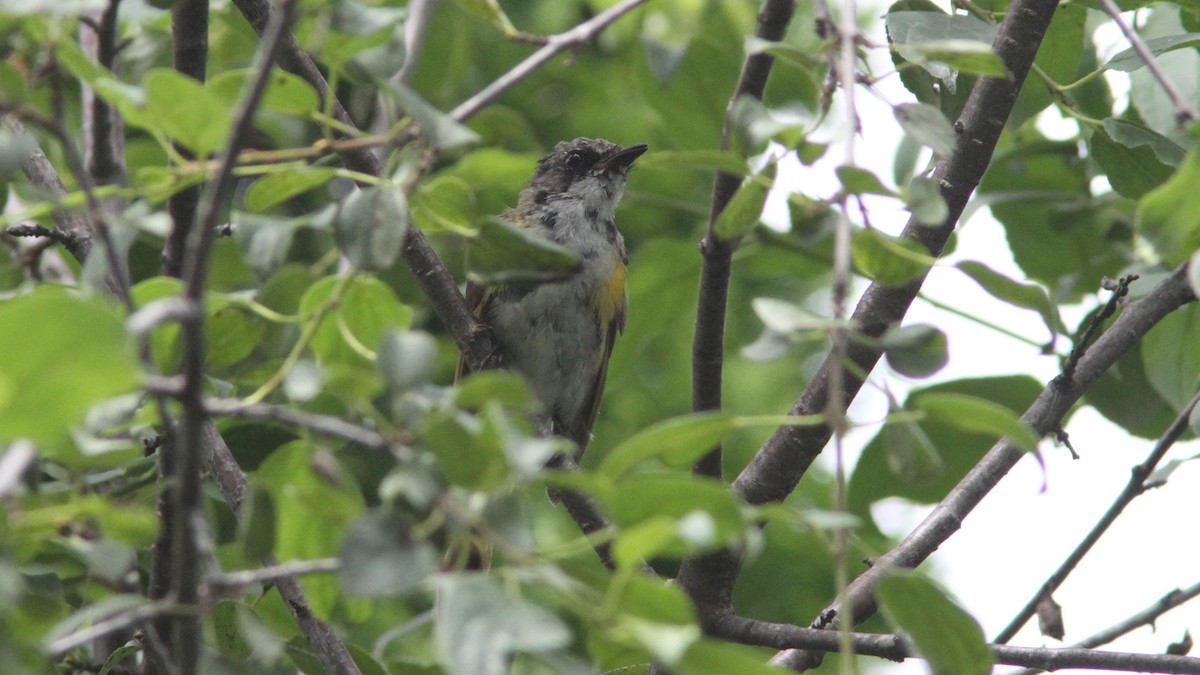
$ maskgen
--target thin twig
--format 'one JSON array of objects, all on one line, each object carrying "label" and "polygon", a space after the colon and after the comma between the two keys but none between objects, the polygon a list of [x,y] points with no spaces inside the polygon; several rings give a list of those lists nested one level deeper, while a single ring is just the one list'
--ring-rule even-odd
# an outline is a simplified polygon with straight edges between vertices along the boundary
[{"label": "thin twig", "polygon": [[601,32],[618,19],[645,2],[645,0],[623,0],[608,9],[566,31],[547,38],[546,44],[479,92],[457,106],[448,115],[453,119],[460,122],[467,120],[492,102],[505,92],[529,76],[562,51],[588,44]]},{"label": "thin twig", "polygon": [[[995,660],[1001,664],[1027,666],[1049,670],[1076,668],[1092,668],[1118,672],[1139,672],[1200,674],[1200,658],[1181,656],[1100,651],[1076,648],[1042,648],[989,645]],[[721,619],[714,635],[745,644],[788,650],[831,652],[839,649],[838,636],[831,631],[771,623],[730,615]],[[900,636],[887,634],[848,633],[854,653],[899,661],[919,656]]]},{"label": "thin twig", "polygon": [[209,415],[216,417],[228,417],[260,420],[277,422],[310,430],[318,434],[343,440],[370,448],[384,450],[391,449],[393,444],[379,432],[363,426],[354,424],[336,416],[301,411],[288,407],[262,403],[248,404],[236,399],[218,399],[210,398],[205,400],[205,408]]},{"label": "thin twig", "polygon": [[86,627],[57,639],[46,645],[45,649],[48,653],[57,655],[62,654],[110,634],[126,630],[152,618],[162,615],[187,616],[194,615],[194,610],[178,603],[168,602],[148,602],[93,622]]},{"label": "thin twig", "polygon": [[1174,84],[1162,69],[1145,43],[1122,16],[1121,11],[1112,0],[1099,0],[1102,8],[1122,32],[1134,50],[1147,66],[1151,73],[1171,102],[1175,111],[1176,122],[1181,128],[1188,122],[1198,120],[1198,113],[1186,100]]},{"label": "thin twig", "polygon": [[[1176,589],[1166,594],[1150,606],[1115,625],[1070,646],[1076,648],[1094,648],[1112,641],[1143,626],[1153,626],[1158,618],[1170,610],[1200,596],[1200,582],[1182,590]],[[1006,674],[1007,675],[1033,675],[1043,671],[1039,669],[1029,669]]]},{"label": "thin twig", "polygon": [[1056,591],[1084,557],[1130,503],[1148,489],[1146,481],[1171,447],[1189,428],[1190,414],[1200,401],[1199,392],[1177,416],[1142,463],[1134,467],[1126,485],[1096,524],[1056,570],[1046,580],[1035,595],[994,639],[998,643],[1003,644],[1011,640],[1034,614],[1041,598]]},{"label": "thin twig", "polygon": [[[75,248],[69,250],[81,263],[86,259],[97,241],[101,243],[109,270],[104,280],[104,289],[130,308],[127,266],[118,257],[110,236],[102,205],[96,195],[96,186],[87,171],[78,149],[62,123],[61,94],[52,96],[55,102],[56,116],[50,119],[29,109],[13,109],[5,120],[11,130],[27,133],[19,120],[41,127],[55,137],[60,143],[67,166],[83,193],[88,207],[86,216],[56,212],[55,217],[61,228],[70,232]],[[31,181],[49,190],[56,197],[63,197],[68,193],[57,173],[39,147],[22,161],[22,168]]]},{"label": "thin twig", "polygon": [[[84,218],[76,212],[57,208],[53,215],[60,231],[64,234],[64,244],[69,252],[80,262],[84,261],[92,248],[92,239],[90,230]],[[21,164],[23,172],[32,184],[45,190],[56,198],[61,198],[68,193],[59,175],[40,148],[35,146],[28,156],[22,159]],[[14,135],[28,136],[29,132],[15,114],[3,114],[2,125]]]},{"label": "thin twig", "polygon": [[209,577],[205,583],[212,594],[218,596],[230,595],[250,586],[274,582],[283,577],[293,577],[302,575],[335,572],[341,568],[342,562],[340,558],[325,558],[327,559],[291,561],[270,566],[260,569],[216,574]]},{"label": "thin twig", "polygon": [[401,68],[392,78],[394,82],[405,85],[409,84],[414,73],[420,56],[430,22],[437,4],[437,0],[411,0],[407,6],[407,16],[405,21],[404,32],[405,57]]},{"label": "thin twig", "polygon": [[1138,279],[1138,275],[1129,275],[1118,280],[1115,284],[1109,283],[1105,284],[1113,294],[1101,309],[1090,316],[1088,324],[1065,362],[1059,379],[1069,384],[1073,378],[1076,365],[1087,349],[1096,333],[1107,319],[1113,315],[1127,296],[1130,284]]}]

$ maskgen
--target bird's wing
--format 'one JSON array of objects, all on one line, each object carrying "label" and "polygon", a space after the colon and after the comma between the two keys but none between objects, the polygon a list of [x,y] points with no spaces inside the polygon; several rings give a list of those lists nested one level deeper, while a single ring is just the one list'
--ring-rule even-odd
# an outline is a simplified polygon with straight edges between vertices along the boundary
[{"label": "bird's wing", "polygon": [[576,459],[581,458],[591,438],[591,432],[598,414],[606,379],[609,361],[617,336],[623,333],[628,309],[628,301],[625,297],[609,322],[605,334],[605,341],[602,347],[603,356],[594,378],[589,397],[584,407],[585,414],[578,420],[579,424],[573,428],[567,425],[561,424],[556,418],[555,422],[558,432],[574,441],[578,446]]}]

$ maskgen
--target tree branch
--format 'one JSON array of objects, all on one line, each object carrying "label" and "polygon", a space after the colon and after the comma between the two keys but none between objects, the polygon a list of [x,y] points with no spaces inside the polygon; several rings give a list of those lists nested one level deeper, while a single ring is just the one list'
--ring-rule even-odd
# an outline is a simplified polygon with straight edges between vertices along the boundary
[{"label": "tree branch", "polygon": [[[741,184],[744,177],[719,170],[715,176],[712,194],[708,230],[700,245],[702,264],[693,346],[692,405],[695,412],[720,409],[723,365],[725,320],[732,255],[739,242],[725,240],[717,235],[714,228],[717,220]],[[721,143],[721,150],[729,150],[734,124],[733,113],[739,100],[745,96],[761,100],[775,58],[765,51],[747,54],[737,83],[726,107]],[[764,0],[759,11],[755,36],[774,43],[783,37],[795,9],[795,0]],[[694,470],[697,474],[715,477],[722,477],[722,453],[719,445],[696,463]]]},{"label": "tree branch", "polygon": [[[110,269],[104,280],[104,290],[128,306],[129,300],[126,268],[117,257],[110,240],[100,205],[95,196],[94,185],[71,138],[58,120],[47,119],[28,111],[7,111],[3,122],[14,133],[29,133],[20,120],[24,117],[52,134],[60,143],[69,168],[87,199],[89,217],[78,212],[59,209],[54,212],[54,218],[67,237],[64,241],[73,257],[83,264],[94,247],[97,239],[101,242]],[[30,181],[60,199],[68,193],[58,173],[39,147],[35,147],[21,162],[22,170]]]},{"label": "tree branch", "polygon": [[[1076,648],[1094,648],[1112,641],[1143,626],[1153,626],[1156,620],[1168,611],[1200,595],[1200,582],[1184,590],[1176,589],[1164,595],[1152,605],[1123,621],[1111,627],[1093,635],[1073,645]],[[1034,675],[1042,669],[1029,669],[1008,674],[1012,675]]]},{"label": "tree branch", "polygon": [[[207,71],[209,14],[208,0],[180,0],[172,5],[172,57],[175,70],[202,83],[206,80]],[[173,226],[164,244],[162,266],[164,275],[178,277],[182,275],[187,240],[196,219],[196,212],[201,189],[200,185],[191,185],[171,196],[167,204]],[[190,151],[176,143],[175,150],[184,158],[194,158]]]},{"label": "tree branch", "polygon": [[[102,97],[97,96],[87,84],[83,82],[83,122],[86,169],[99,185],[125,184],[124,146],[121,119]],[[120,0],[110,0],[96,22],[81,22],[81,42],[98,64],[115,74],[118,70],[117,64],[119,27],[117,17]]]},{"label": "tree branch", "polygon": [[[1006,439],[1001,439],[950,492],[914,531],[849,585],[841,598],[830,604],[826,611],[838,608],[844,601],[852,616],[840,618],[856,625],[875,612],[874,588],[879,579],[892,567],[915,568],[961,527],[962,521],[988,493],[1026,453]],[[1196,299],[1186,281],[1186,264],[1176,270],[1148,295],[1129,305],[1079,361],[1072,383],[1057,377],[1047,386],[1021,417],[1040,437],[1058,428],[1063,418],[1078,400],[1125,352],[1136,344],[1154,325],[1171,312]],[[802,653],[786,657],[789,663],[807,661]]]},{"label": "tree branch", "polygon": [[247,404],[235,399],[222,399],[208,398],[204,403],[206,411],[213,417],[230,417],[279,422],[288,425],[307,429],[321,435],[332,437],[374,449],[391,450],[395,444],[377,431],[347,421],[339,417],[297,410],[287,407],[263,403]]},{"label": "tree branch", "polygon": [[1190,414],[1200,401],[1200,392],[1180,412],[1144,461],[1133,468],[1128,482],[1109,508],[1085,537],[1043,584],[1035,595],[997,636],[995,642],[1003,644],[1011,640],[1034,614],[1041,598],[1052,593],[1060,587],[1067,577],[1130,503],[1148,489],[1146,481],[1166,453],[1182,435],[1188,431]]},{"label": "tree branch", "polygon": [[[182,267],[183,295],[190,309],[180,322],[182,353],[182,387],[178,399],[182,407],[177,436],[164,447],[174,455],[171,461],[174,481],[170,488],[174,520],[171,547],[171,587],[177,601],[189,606],[199,603],[201,576],[197,558],[195,520],[200,517],[202,456],[207,448],[205,430],[210,423],[203,401],[206,355],[204,301],[210,256],[216,233],[216,222],[229,187],[238,152],[253,129],[254,114],[266,89],[276,57],[291,25],[294,9],[294,0],[282,0],[280,9],[268,24],[250,70],[253,74],[233,115],[232,130],[216,173],[201,194],[197,219],[189,229]],[[185,675],[196,672],[200,654],[200,628],[198,617],[179,617],[173,623],[171,642],[173,656]]]},{"label": "tree branch", "polygon": [[[939,227],[929,227],[911,217],[901,236],[919,243],[933,258],[940,255],[967,202],[989,164],[994,148],[1052,17],[1056,4],[1037,0],[1015,0],[1001,25],[992,47],[1009,70],[1010,78],[979,78],[957,123],[958,143],[954,153],[940,161],[934,173],[948,207],[948,217]],[[832,436],[829,424],[780,427],[732,484],[736,493],[752,506],[785,499]],[[848,406],[863,384],[862,374],[870,373],[882,354],[858,339],[847,344],[845,365],[831,352],[811,382],[789,413],[793,415],[821,414],[827,410],[834,369],[843,369],[844,406]],[[740,555],[727,550],[685,561],[680,571],[680,583],[689,588],[708,589],[703,596],[692,596],[701,614],[721,611],[728,603],[740,564]],[[868,337],[879,337],[888,327],[902,320],[925,279],[924,275],[906,285],[893,287],[872,283],[860,300],[851,318],[856,328]]]},{"label": "tree branch", "polygon": [[[1092,668],[1120,672],[1140,672],[1200,674],[1200,658],[1181,656],[1100,651],[1076,648],[1038,648],[992,645],[991,650],[997,663],[1031,667],[1046,670],[1074,668]],[[717,636],[745,644],[783,649],[799,649],[833,652],[839,649],[838,635],[833,631],[762,622],[727,614],[715,627]],[[898,661],[919,656],[900,636],[887,634],[848,633],[855,653]]]}]

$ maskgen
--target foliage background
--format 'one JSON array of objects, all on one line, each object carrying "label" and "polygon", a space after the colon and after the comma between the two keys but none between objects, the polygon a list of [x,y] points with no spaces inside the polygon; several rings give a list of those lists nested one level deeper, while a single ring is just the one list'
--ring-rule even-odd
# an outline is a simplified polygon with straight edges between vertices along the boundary
[{"label": "foliage background", "polygon": [[[809,321],[771,332],[797,308],[828,318],[835,223],[843,206],[856,227],[853,251],[859,290],[871,279],[903,285],[925,270],[888,237],[901,229],[896,207],[935,208],[940,200],[910,186],[930,155],[917,140],[948,125],[871,119],[898,140],[890,174],[839,173],[840,185],[801,181],[819,157],[830,174],[850,128],[839,114],[824,116],[835,41],[817,37],[819,6],[798,2],[762,100],[726,108],[755,31],[757,4],[740,0],[659,0],[614,23],[589,45],[534,72],[461,128],[420,106],[448,111],[508,71],[534,48],[509,35],[492,2],[438,2],[407,89],[381,85],[404,64],[404,3],[306,2],[299,7],[295,36],[317,58],[360,130],[387,131],[398,107],[423,124],[420,143],[399,134],[383,144],[387,180],[361,198],[333,158],[266,161],[240,170],[223,216],[235,233],[215,241],[205,294],[206,394],[338,417],[385,435],[384,451],[314,433],[303,424],[217,415],[218,429],[251,483],[240,518],[210,480],[201,500],[211,538],[203,611],[204,667],[212,672],[319,672],[323,665],[270,583],[221,590],[218,572],[255,568],[267,553],[282,561],[343,557],[344,572],[302,578],[312,612],[336,628],[362,672],[491,672],[509,667],[528,672],[644,669],[653,658],[687,672],[725,672],[765,661],[775,650],[704,639],[682,590],[635,574],[633,561],[649,559],[668,577],[684,558],[728,544],[749,554],[732,597],[734,610],[753,619],[807,626],[835,596],[841,506],[855,517],[846,561],[852,577],[894,544],[874,523],[872,505],[895,495],[922,505],[936,503],[1016,420],[1047,383],[1025,376],[986,377],[924,386],[957,338],[932,329],[891,348],[868,387],[914,393],[895,401],[897,416],[864,449],[838,505],[829,462],[815,465],[779,511],[749,509],[685,467],[720,438],[726,478],[737,477],[779,422],[683,420],[679,434],[629,444],[652,425],[691,412],[691,356],[701,258],[716,169],[749,174],[788,152],[774,185],[772,228],[751,212],[733,260],[726,325],[723,393],[727,413],[778,416],[789,409],[828,351],[829,324]],[[147,370],[176,373],[186,357],[178,325],[140,323],[100,295],[110,269],[96,256],[84,264],[52,249],[27,265],[28,247],[11,239],[1,270],[0,334],[10,346],[0,362],[0,439],[37,454],[5,490],[0,564],[0,671],[20,672],[102,665],[113,651],[89,642],[56,649],[98,617],[171,617],[170,598],[143,599],[159,526],[155,459],[145,448],[163,429],[163,410],[153,396],[136,396]],[[546,444],[529,437],[528,396],[513,378],[485,374],[463,392],[452,388],[457,349],[403,263],[395,262],[404,214],[429,237],[455,278],[463,280],[493,240],[486,220],[514,203],[537,158],[558,141],[581,135],[645,144],[618,219],[631,251],[630,323],[613,356],[602,414],[579,478],[558,478],[597,496],[618,525],[619,574],[608,576],[567,515],[544,501]],[[960,264],[953,283],[980,283],[997,301],[1030,310],[1058,335],[1048,352],[1065,359],[1080,329],[1057,316],[1063,304],[1104,305],[1099,279],[1139,273],[1134,298],[1194,254],[1199,229],[1188,217],[1197,157],[1173,107],[1143,67],[1129,72],[1130,97],[1114,97],[1104,76],[1079,81],[1102,64],[1092,38],[1104,15],[1086,2],[1061,5],[975,199],[1001,223],[1018,272],[1012,279]],[[169,195],[203,177],[168,141],[198,154],[218,151],[259,39],[235,5],[214,3],[209,12],[209,83],[202,88],[169,73],[173,32],[168,8],[121,1],[119,77],[95,67],[77,46],[79,18],[105,4],[28,3],[0,13],[6,50],[0,73],[3,109],[20,113],[33,136],[5,127],[0,165],[7,187],[5,225],[52,224],[56,200],[18,171],[34,140],[67,182],[69,207],[107,223],[119,254],[127,254],[133,305],[143,310],[180,293],[181,283],[160,275]],[[1196,307],[1172,313],[1087,392],[1086,403],[1137,437],[1157,438],[1195,394],[1200,376]],[[80,80],[123,113],[126,186],[96,188],[103,207],[84,211],[80,177],[63,136],[84,147]],[[327,114],[308,84],[275,77],[247,147],[262,151],[305,148],[330,134]],[[893,6],[886,24],[864,16],[861,30],[876,46],[899,41],[917,61],[930,40],[983,29],[963,19],[944,27],[931,4],[908,0]],[[960,71],[957,94],[938,96],[930,70],[872,60],[874,71],[954,121],[974,75],[995,66],[969,49],[937,53]],[[533,36],[562,33],[613,3],[541,0],[502,4],[510,24]],[[1147,38],[1196,30],[1190,8],[1166,2],[1136,15]],[[1194,107],[1197,56],[1187,44],[1161,60]],[[454,573],[470,546],[492,547],[492,575]],[[981,422],[962,397],[922,406],[922,392],[976,396],[1001,406]],[[1048,108],[1073,121],[1073,132],[1047,137],[1035,117]],[[633,473],[605,464],[622,442],[646,455]],[[920,630],[891,614],[862,630]],[[1031,360],[1049,335],[1040,325],[1024,335]],[[1002,16],[1006,3],[980,3],[975,21]],[[338,251],[369,271],[346,276]],[[920,37],[896,37],[903,18],[914,21]],[[520,269],[526,250],[500,264]],[[431,166],[419,146],[440,152]],[[861,156],[893,149],[860,147]]]}]

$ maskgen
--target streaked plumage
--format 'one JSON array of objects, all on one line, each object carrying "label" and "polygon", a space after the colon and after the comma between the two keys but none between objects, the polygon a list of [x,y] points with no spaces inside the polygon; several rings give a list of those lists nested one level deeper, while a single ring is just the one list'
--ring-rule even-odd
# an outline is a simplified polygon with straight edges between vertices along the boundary
[{"label": "streaked plumage", "polygon": [[614,223],[615,209],[622,195],[631,163],[647,149],[643,144],[624,148],[604,140],[583,138],[559,143],[551,154],[539,161],[534,177],[522,193],[517,207],[506,212],[502,218],[574,251],[582,261],[582,270],[567,280],[526,287],[505,286],[485,288],[468,283],[467,300],[477,315],[491,327],[502,347],[501,366],[524,374],[547,413],[543,430],[565,436],[578,444],[580,454],[587,444],[598,412],[609,360],[616,338],[624,329],[627,310],[626,288],[627,256],[623,240]]}]

